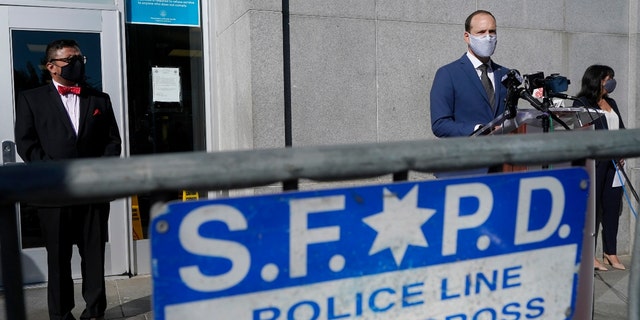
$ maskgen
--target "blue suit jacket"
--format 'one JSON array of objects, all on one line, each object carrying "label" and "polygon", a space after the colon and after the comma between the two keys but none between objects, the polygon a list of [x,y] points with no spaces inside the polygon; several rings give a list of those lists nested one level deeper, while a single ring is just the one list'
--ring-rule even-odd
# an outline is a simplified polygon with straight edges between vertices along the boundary
[{"label": "blue suit jacket", "polygon": [[461,58],[438,69],[435,76],[430,95],[431,128],[436,137],[445,137],[468,136],[472,134],[476,125],[489,123],[505,111],[505,99],[508,89],[500,83],[502,78],[510,70],[491,61],[494,77],[496,111],[492,111],[488,98],[477,73],[468,57],[464,54]]}]

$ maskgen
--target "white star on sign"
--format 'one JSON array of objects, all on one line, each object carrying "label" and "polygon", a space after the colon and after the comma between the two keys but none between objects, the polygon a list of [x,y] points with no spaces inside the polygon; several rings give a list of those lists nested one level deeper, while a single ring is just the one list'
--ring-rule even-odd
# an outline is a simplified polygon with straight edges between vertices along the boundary
[{"label": "white star on sign", "polygon": [[416,186],[400,200],[394,193],[385,188],[383,202],[383,212],[363,218],[363,221],[377,232],[376,237],[369,251],[369,256],[386,249],[390,249],[397,266],[399,266],[409,245],[428,247],[428,243],[420,227],[435,214],[436,210],[418,208],[417,204],[418,196],[418,187]]}]

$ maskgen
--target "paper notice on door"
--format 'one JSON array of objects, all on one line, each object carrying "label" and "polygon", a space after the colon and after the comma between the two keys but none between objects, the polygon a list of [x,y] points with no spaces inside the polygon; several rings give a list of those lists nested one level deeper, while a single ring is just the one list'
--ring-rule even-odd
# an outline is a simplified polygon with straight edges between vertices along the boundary
[{"label": "paper notice on door", "polygon": [[157,67],[153,67],[152,70],[153,94],[153,102],[181,102],[180,73],[178,68]]}]

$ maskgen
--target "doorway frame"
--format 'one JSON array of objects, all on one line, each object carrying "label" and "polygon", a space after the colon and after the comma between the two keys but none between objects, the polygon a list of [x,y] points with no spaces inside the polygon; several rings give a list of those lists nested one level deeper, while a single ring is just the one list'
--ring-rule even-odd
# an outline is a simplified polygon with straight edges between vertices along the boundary
[{"label": "doorway frame", "polygon": [[[0,71],[13,76],[12,37],[12,30],[98,33],[100,37],[101,54],[102,90],[110,95],[115,115],[123,142],[123,156],[128,154],[128,132],[125,108],[125,65],[122,35],[122,14],[115,8],[92,9],[16,6],[0,6],[0,44],[6,49],[0,51]],[[109,241],[106,248],[105,275],[122,275],[131,273],[132,247],[130,202],[128,198],[112,201],[109,222]],[[21,249],[24,283],[46,282],[46,251],[42,248]],[[0,140],[14,140],[13,127],[15,116],[14,78],[10,77],[10,85],[0,86],[0,107],[5,115],[9,115],[0,120]],[[79,258],[76,249],[72,262],[74,278],[80,277]],[[22,162],[18,155],[15,161]]]}]

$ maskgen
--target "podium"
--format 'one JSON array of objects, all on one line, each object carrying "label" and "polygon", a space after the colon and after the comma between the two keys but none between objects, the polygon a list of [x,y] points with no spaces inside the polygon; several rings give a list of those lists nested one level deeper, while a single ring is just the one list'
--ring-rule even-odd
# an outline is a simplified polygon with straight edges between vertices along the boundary
[{"label": "podium", "polygon": [[[581,107],[550,107],[546,113],[537,109],[519,109],[514,117],[507,119],[506,112],[499,116],[472,135],[474,137],[485,135],[520,134],[525,134],[529,132],[545,132],[544,123],[550,123],[551,113],[572,129],[578,129],[587,127],[594,121],[599,118],[604,114],[603,110]],[[510,172],[527,171],[527,166],[504,164],[501,172]],[[532,128],[532,130],[527,129]]]},{"label": "podium", "polygon": [[[485,130],[480,130],[471,136],[490,135],[497,135],[514,133],[526,133],[526,127],[530,126],[539,128],[543,128],[543,122],[545,117],[551,116],[537,109],[523,109],[517,111],[516,116],[510,119],[506,118],[505,113],[499,116],[489,123],[484,126]],[[587,126],[604,114],[603,110],[581,107],[552,107],[547,110],[573,129],[583,128]]]}]

